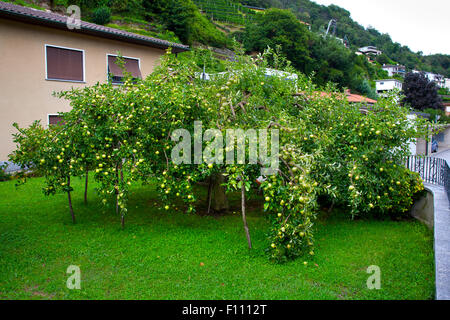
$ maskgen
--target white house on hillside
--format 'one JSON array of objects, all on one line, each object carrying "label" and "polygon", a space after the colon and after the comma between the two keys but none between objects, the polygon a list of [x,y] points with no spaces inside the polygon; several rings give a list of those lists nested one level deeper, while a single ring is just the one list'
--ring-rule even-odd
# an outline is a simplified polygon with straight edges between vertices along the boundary
[{"label": "white house on hillside", "polygon": [[405,76],[406,70],[405,66],[401,65],[385,65],[387,64],[383,65],[382,69],[388,72],[389,77],[391,77],[395,75]]},{"label": "white house on hillside", "polygon": [[402,90],[402,82],[396,79],[387,79],[385,80],[376,80],[376,90],[378,94],[393,90],[395,89]]},{"label": "white house on hillside", "polygon": [[431,81],[434,81],[439,87],[443,88],[445,85],[445,79],[443,75],[431,73],[432,72],[427,72],[426,74],[427,78]]},{"label": "white house on hillside", "polygon": [[450,90],[450,79],[449,78],[445,78],[445,80],[444,87]]},{"label": "white house on hillside", "polygon": [[378,50],[377,47],[373,46],[368,46],[360,48],[359,47],[359,52],[363,53],[364,54],[382,55],[382,51]]},{"label": "white house on hillside", "polygon": [[434,82],[436,83],[438,87],[443,88],[446,86],[446,80],[444,76],[439,74],[437,74],[430,72],[423,72],[416,70],[411,71],[414,73],[424,73],[424,74],[429,80]]}]

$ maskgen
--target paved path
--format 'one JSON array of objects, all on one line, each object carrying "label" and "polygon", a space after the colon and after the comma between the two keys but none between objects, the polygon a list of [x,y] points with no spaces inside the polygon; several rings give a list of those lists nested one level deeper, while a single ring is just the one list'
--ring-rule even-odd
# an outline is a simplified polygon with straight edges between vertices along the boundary
[{"label": "paved path", "polygon": [[434,197],[434,240],[436,283],[436,300],[450,300],[450,216],[449,201],[443,187],[430,184],[425,184],[425,187],[433,192]]},{"label": "paved path", "polygon": [[[436,279],[436,300],[450,300],[450,211],[449,200],[443,187],[430,184],[425,184],[426,187],[433,192],[434,196],[434,243],[435,257]],[[450,150],[445,150],[431,155],[431,157],[445,159],[450,166]]]},{"label": "paved path", "polygon": [[450,149],[448,150],[447,150],[435,153],[434,153],[430,156],[436,158],[441,158],[446,160],[449,165],[450,165]]}]

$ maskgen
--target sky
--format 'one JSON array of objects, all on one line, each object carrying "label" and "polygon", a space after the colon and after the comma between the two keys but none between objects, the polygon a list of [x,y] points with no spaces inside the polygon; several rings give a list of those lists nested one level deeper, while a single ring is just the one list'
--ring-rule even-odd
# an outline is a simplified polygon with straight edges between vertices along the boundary
[{"label": "sky", "polygon": [[335,4],[349,11],[353,19],[365,27],[370,25],[382,33],[388,33],[394,41],[407,46],[415,52],[422,51],[425,55],[439,53],[450,54],[450,0],[313,0],[314,2],[325,5]]}]

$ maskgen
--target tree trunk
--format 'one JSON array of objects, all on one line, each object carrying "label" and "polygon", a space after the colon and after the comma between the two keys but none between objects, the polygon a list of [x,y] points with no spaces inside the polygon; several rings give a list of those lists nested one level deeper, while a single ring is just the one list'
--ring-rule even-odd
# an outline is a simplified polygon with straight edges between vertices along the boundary
[{"label": "tree trunk", "polygon": [[116,207],[115,205],[116,209],[116,214],[119,215],[119,210],[118,197],[118,193],[116,190]]},{"label": "tree trunk", "polygon": [[120,176],[121,182],[123,185],[124,180],[123,167],[122,163],[120,166]]},{"label": "tree trunk", "polygon": [[208,202],[207,214],[209,215],[211,210],[212,192],[212,189],[213,185],[212,181],[212,177],[210,175],[209,179],[208,188],[207,202]]},{"label": "tree trunk", "polygon": [[[69,191],[67,191],[68,197],[69,207],[72,218],[73,223],[75,224],[76,222],[74,213],[72,205],[71,192]],[[67,181],[68,190],[70,190],[70,176],[68,176]]]},{"label": "tree trunk", "polygon": [[86,170],[85,185],[84,200],[84,204],[87,205],[87,200],[88,186],[89,172],[87,167]]},{"label": "tree trunk", "polygon": [[118,202],[119,198],[119,171],[118,173],[119,168],[118,164],[116,164],[115,177],[115,185],[116,203],[116,214],[119,215],[119,206]]},{"label": "tree trunk", "polygon": [[[120,214],[119,203],[118,205],[119,196],[119,192],[117,192],[116,195],[116,214],[118,215]],[[124,221],[124,215],[122,211],[121,216],[121,225],[123,229],[125,224]]]},{"label": "tree trunk", "polygon": [[225,212],[229,210],[229,205],[228,200],[226,194],[226,190],[224,186],[221,185],[225,182],[225,177],[220,173],[218,173],[214,175],[213,180],[213,187],[212,187],[214,195],[213,204],[213,210],[217,213],[221,212]]},{"label": "tree trunk", "polygon": [[331,205],[328,209],[328,213],[330,213],[334,208],[335,202],[333,198]]},{"label": "tree trunk", "polygon": [[251,237],[250,236],[249,229],[247,224],[246,215],[245,196],[245,185],[244,181],[242,181],[241,194],[242,216],[243,220],[244,228],[246,235],[249,248],[250,249],[252,249]]},{"label": "tree trunk", "polygon": [[[117,215],[120,213],[118,201],[119,199],[120,189],[119,185],[122,184],[123,184],[123,178],[124,180],[123,174],[122,161],[120,164],[116,164],[116,213]],[[122,210],[121,217],[121,223],[122,229],[124,228],[125,224],[124,214]],[[119,179],[119,169],[120,171],[120,182]]]}]

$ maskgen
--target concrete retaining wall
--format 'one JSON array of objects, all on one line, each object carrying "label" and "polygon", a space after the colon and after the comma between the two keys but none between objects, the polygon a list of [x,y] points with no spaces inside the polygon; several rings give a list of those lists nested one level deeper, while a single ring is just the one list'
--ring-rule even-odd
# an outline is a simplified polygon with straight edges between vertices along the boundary
[{"label": "concrete retaining wall", "polygon": [[434,225],[434,197],[431,191],[426,189],[426,194],[420,199],[415,202],[413,206],[411,211],[411,215],[418,220],[426,224],[429,229],[433,229]]}]

